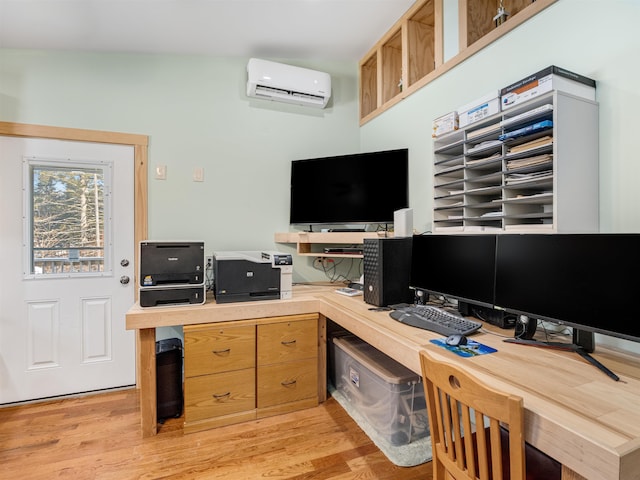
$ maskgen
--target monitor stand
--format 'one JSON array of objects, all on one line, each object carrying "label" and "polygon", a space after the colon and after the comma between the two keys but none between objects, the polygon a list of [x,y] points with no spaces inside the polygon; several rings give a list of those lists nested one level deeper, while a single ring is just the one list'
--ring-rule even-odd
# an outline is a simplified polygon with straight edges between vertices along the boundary
[{"label": "monitor stand", "polygon": [[509,343],[513,343],[538,347],[569,351],[575,352],[612,379],[616,381],[620,380],[618,376],[593,357],[581,345],[559,342],[546,342],[535,340],[512,338],[508,338],[503,341]]},{"label": "monitor stand", "polygon": [[573,330],[573,344],[579,346],[585,351],[589,353],[593,353],[595,349],[595,340],[593,332],[578,329],[574,327]]}]

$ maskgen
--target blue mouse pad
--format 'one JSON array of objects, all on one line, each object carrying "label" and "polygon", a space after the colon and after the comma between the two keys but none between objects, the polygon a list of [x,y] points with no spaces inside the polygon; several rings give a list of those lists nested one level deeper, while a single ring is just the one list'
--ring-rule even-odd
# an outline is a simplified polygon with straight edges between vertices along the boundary
[{"label": "blue mouse pad", "polygon": [[470,357],[497,352],[497,350],[493,348],[477,342],[468,338],[466,345],[452,346],[446,344],[444,339],[433,339],[429,342],[453,352],[462,357]]}]

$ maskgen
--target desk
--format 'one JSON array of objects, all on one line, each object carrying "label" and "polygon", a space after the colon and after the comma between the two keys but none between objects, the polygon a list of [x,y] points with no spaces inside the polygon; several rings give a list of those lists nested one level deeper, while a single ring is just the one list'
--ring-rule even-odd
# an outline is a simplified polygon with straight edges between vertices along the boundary
[{"label": "desk", "polygon": [[137,331],[137,379],[141,394],[141,423],[143,437],[156,434],[155,328],[163,326],[188,325],[318,312],[322,319],[330,319],[414,371],[420,373],[419,351],[427,347],[438,357],[462,365],[479,378],[497,388],[522,396],[524,400],[526,441],[562,463],[564,480],[612,480],[640,480],[640,358],[636,355],[617,352],[598,346],[595,356],[621,377],[621,382],[615,382],[574,353],[504,343],[501,337],[487,333],[473,335],[475,340],[498,349],[497,353],[465,359],[430,344],[429,340],[440,335],[401,324],[391,319],[386,312],[375,312],[359,297],[347,297],[333,293],[334,287],[295,286],[293,299],[224,304],[218,305],[211,301],[203,305],[148,308],[132,307],[126,315],[126,327]]}]

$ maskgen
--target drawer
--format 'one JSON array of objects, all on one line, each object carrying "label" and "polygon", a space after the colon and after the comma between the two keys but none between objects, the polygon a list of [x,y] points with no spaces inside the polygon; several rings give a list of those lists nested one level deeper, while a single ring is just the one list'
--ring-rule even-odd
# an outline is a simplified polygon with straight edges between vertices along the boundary
[{"label": "drawer", "polygon": [[258,325],[257,365],[266,365],[315,357],[318,355],[318,324],[316,319],[310,319],[268,324]]},{"label": "drawer", "polygon": [[301,361],[263,366],[258,368],[257,383],[258,408],[262,408],[296,401],[308,398],[317,397],[318,393],[318,364],[317,359],[309,359]]},{"label": "drawer", "polygon": [[185,351],[185,377],[192,377],[196,376],[255,367],[255,325],[234,326],[215,325],[207,326],[185,327],[184,331]]},{"label": "drawer", "polygon": [[222,416],[255,409],[256,404],[255,385],[255,368],[189,378],[185,379],[185,422],[190,422]]}]

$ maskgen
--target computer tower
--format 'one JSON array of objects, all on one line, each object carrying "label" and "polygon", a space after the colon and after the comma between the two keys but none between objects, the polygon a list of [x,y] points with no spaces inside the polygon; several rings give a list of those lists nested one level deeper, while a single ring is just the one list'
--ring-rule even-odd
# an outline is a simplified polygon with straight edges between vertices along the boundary
[{"label": "computer tower", "polygon": [[406,238],[377,238],[364,240],[364,257],[363,262],[364,284],[363,296],[366,303],[377,306],[385,306],[400,303],[413,303],[414,292],[409,288],[410,281],[412,243],[412,237]]},{"label": "computer tower", "polygon": [[161,423],[164,419],[171,418],[177,418],[182,415],[183,405],[183,381],[182,377],[183,365],[183,354],[182,343],[179,338],[171,338],[162,340],[156,342],[156,385],[157,407],[157,418]]}]

